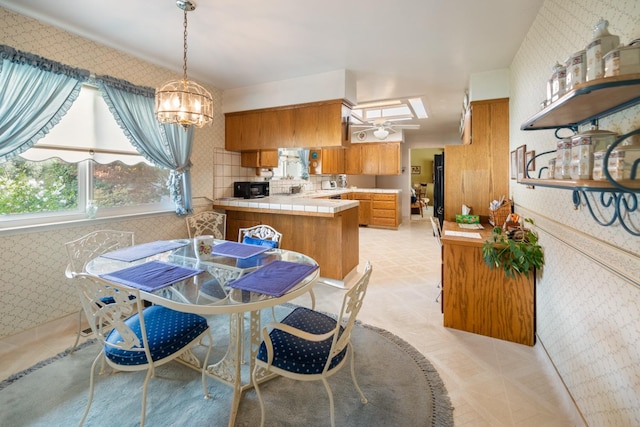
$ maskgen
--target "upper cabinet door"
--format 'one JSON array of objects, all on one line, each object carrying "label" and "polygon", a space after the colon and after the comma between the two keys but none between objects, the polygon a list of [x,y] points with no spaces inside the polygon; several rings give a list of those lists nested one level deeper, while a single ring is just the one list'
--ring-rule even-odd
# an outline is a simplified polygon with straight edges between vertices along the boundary
[{"label": "upper cabinet door", "polygon": [[399,175],[401,172],[401,163],[400,142],[395,143],[389,143],[379,144],[379,166],[378,175]]},{"label": "upper cabinet door", "polygon": [[345,169],[345,174],[356,175],[362,174],[362,165],[361,146],[364,144],[352,144],[349,148],[345,149],[344,155]]},{"label": "upper cabinet door", "polygon": [[341,148],[330,148],[326,149],[322,149],[322,174],[341,174],[345,173],[345,150]]},{"label": "upper cabinet door", "polygon": [[350,109],[340,100],[322,102],[235,113],[226,113],[225,118],[225,149],[232,151],[248,151],[264,149],[291,148],[306,148],[339,147],[349,144],[347,120]]}]

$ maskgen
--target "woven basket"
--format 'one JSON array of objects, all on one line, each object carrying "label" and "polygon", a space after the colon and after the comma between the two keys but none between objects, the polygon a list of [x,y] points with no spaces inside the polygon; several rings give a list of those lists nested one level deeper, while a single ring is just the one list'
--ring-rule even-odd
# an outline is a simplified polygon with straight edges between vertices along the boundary
[{"label": "woven basket", "polygon": [[503,227],[508,217],[511,213],[512,209],[512,205],[510,201],[506,201],[498,209],[494,211],[490,211],[489,223],[496,227]]}]

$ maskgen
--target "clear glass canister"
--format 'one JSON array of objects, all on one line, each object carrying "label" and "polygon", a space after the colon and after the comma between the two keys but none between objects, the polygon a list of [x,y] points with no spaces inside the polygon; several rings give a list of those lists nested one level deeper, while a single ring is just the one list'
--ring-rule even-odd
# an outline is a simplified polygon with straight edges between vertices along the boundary
[{"label": "clear glass canister", "polygon": [[562,138],[557,144],[556,158],[555,165],[555,170],[554,179],[571,179],[571,173],[570,169],[571,163],[571,138]]}]

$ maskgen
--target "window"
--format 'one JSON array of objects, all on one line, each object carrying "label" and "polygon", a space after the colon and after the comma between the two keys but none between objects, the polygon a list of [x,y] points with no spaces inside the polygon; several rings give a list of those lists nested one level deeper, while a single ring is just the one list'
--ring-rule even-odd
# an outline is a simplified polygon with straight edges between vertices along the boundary
[{"label": "window", "polygon": [[79,97],[59,123],[34,146],[12,161],[0,164],[0,226],[15,226],[81,218],[85,216],[85,208],[89,200],[94,200],[98,207],[98,216],[145,212],[174,209],[166,186],[170,171],[153,166],[136,151],[115,121],[106,104],[96,88],[84,85]]}]

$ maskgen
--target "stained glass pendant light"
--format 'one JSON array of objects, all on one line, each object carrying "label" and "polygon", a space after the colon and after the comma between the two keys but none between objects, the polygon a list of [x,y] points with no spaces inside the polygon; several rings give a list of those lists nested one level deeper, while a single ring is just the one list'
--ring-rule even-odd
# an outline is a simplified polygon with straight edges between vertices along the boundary
[{"label": "stained glass pendant light", "polygon": [[213,100],[211,94],[202,86],[187,79],[187,12],[195,10],[196,6],[193,1],[185,0],[177,0],[176,5],[184,11],[184,29],[183,80],[169,81],[156,90],[155,105],[156,118],[162,123],[171,124],[179,124],[186,129],[190,126],[202,127],[206,124],[211,124],[213,120]]}]

